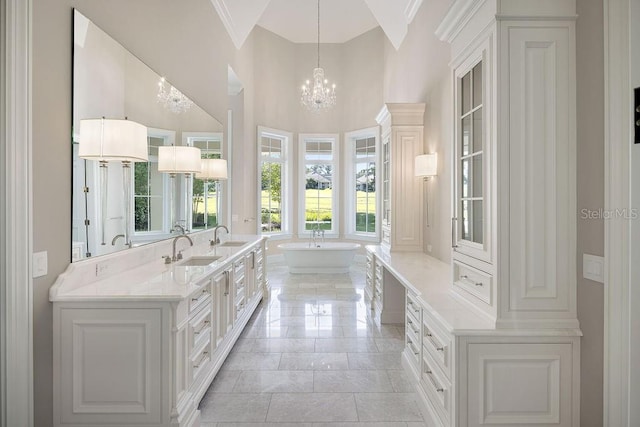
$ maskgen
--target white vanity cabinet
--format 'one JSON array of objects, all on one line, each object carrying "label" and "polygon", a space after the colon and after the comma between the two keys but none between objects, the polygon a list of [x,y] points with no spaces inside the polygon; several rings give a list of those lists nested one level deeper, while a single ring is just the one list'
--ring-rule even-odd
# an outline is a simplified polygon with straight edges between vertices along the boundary
[{"label": "white vanity cabinet", "polygon": [[[120,272],[114,276],[91,280],[87,279],[100,263],[126,263],[127,251],[114,254],[107,259],[73,264],[57,281],[50,293],[54,308],[54,426],[98,425],[102,427],[128,425],[161,426],[200,426],[198,405],[265,292],[264,261],[254,254],[264,254],[264,239],[256,236],[244,248],[215,250],[224,257],[212,267],[197,267],[187,275],[178,267],[163,266],[160,261]],[[139,248],[138,255],[143,258],[158,251],[151,248]],[[253,259],[261,261],[260,268],[254,268]]]},{"label": "white vanity cabinet", "polygon": [[414,158],[424,152],[424,118],[425,104],[421,103],[412,104],[396,103],[385,104],[376,118],[377,123],[381,126],[382,156],[382,203],[383,207],[381,229],[383,246],[391,251],[421,251],[423,247],[423,227],[422,223],[423,201],[423,181],[414,175]]},{"label": "white vanity cabinet", "polygon": [[[422,253],[388,252],[380,246],[367,246],[367,255],[373,258],[372,264],[381,268],[383,272],[384,302],[381,323],[405,323],[405,347],[402,357],[402,364],[416,390],[429,425],[462,427],[475,426],[555,425],[569,427],[579,427],[580,330],[567,328],[539,328],[535,329],[497,328],[494,320],[483,311],[451,290],[451,266]],[[398,312],[403,313],[404,319],[388,322]],[[403,301],[393,297],[399,295],[405,296]],[[371,274],[375,274],[375,267],[370,267]]]}]

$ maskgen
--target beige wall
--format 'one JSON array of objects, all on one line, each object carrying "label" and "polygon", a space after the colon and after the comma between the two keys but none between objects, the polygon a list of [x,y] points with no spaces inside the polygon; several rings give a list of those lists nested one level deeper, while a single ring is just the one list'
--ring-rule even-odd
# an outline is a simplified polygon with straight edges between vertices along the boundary
[{"label": "beige wall", "polygon": [[451,171],[453,146],[452,131],[453,92],[448,64],[450,59],[450,46],[438,40],[434,32],[451,4],[451,0],[436,0],[423,4],[408,29],[408,33],[399,50],[395,50],[389,41],[385,39],[384,60],[384,102],[426,102],[425,123],[425,153],[438,152],[438,176],[425,184],[425,194],[429,191],[429,227],[425,227],[425,253],[430,246],[430,254],[446,262],[450,262],[451,252]]},{"label": "beige wall", "polygon": [[577,234],[577,280],[578,318],[584,335],[581,342],[581,427],[602,426],[603,412],[603,382],[604,285],[582,278],[582,253],[604,256],[604,226],[602,220],[581,219],[580,213],[582,209],[596,210],[604,207],[604,50],[603,27],[603,5],[601,0],[581,0],[576,2],[578,18],[576,30],[577,36],[577,88],[577,205],[578,209]]}]

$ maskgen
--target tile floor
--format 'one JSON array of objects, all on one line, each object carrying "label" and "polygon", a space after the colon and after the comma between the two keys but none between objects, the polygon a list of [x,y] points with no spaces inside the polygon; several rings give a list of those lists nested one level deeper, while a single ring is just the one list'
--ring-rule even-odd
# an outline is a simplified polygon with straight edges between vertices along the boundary
[{"label": "tile floor", "polygon": [[372,320],[363,300],[365,276],[363,265],[355,265],[349,274],[290,275],[284,265],[269,265],[269,276],[272,292],[269,300],[261,303],[200,404],[202,427],[278,426],[327,427],[360,426],[383,427],[425,427],[414,393],[400,365],[400,353],[404,345],[403,326],[381,325]]}]

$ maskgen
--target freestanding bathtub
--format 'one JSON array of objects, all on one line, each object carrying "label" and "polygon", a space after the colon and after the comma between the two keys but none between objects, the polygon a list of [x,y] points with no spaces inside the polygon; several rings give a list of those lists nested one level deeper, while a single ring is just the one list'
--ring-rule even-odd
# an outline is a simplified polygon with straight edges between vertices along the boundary
[{"label": "freestanding bathtub", "polygon": [[277,246],[283,252],[285,260],[289,268],[290,273],[347,273],[357,251],[361,246],[359,243],[335,242],[320,243],[315,247],[307,242],[299,242],[297,243],[285,243]]}]

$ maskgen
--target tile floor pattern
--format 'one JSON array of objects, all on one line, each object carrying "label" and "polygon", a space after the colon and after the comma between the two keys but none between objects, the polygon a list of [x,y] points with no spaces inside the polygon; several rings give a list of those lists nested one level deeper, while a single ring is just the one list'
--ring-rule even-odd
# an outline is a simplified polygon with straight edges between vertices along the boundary
[{"label": "tile floor pattern", "polygon": [[381,325],[372,320],[363,300],[365,280],[364,265],[355,265],[348,274],[290,275],[284,265],[269,265],[269,277],[272,291],[269,300],[261,303],[200,404],[202,427],[278,426],[323,427],[363,426],[380,427],[425,427],[423,418],[415,401],[416,397],[401,368],[400,355],[404,345],[404,330],[402,326]]}]

